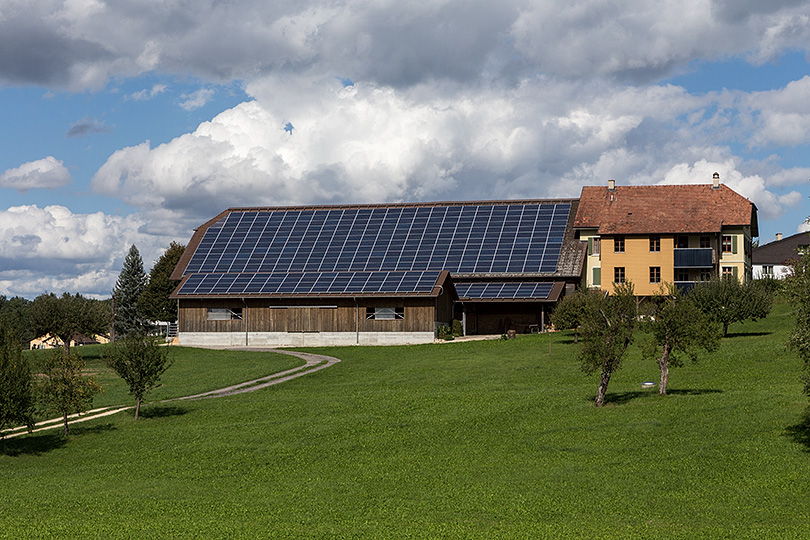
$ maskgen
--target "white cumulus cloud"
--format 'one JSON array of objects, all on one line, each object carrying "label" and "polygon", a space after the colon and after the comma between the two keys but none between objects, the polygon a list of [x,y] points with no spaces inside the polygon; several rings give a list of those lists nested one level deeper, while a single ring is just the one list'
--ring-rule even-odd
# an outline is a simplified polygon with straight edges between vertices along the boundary
[{"label": "white cumulus cloud", "polygon": [[134,215],[124,217],[108,215],[101,212],[89,214],[76,214],[62,206],[49,206],[42,208],[32,205],[12,207],[0,212],[0,294],[32,297],[47,292],[81,291],[98,296],[108,296],[114,285],[131,242],[139,246],[147,270],[173,238],[154,236],[141,232],[144,219]]},{"label": "white cumulus cloud", "polygon": [[8,169],[0,175],[0,187],[11,188],[20,191],[24,191],[37,188],[52,189],[65,186],[71,183],[71,176],[68,170],[61,161],[49,156],[43,159],[25,163],[16,168]]}]

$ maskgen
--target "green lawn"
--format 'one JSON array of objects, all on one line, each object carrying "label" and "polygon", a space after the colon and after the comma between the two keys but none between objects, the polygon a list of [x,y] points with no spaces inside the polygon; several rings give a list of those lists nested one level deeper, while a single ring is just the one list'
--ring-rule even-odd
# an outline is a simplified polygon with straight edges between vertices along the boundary
[{"label": "green lawn", "polygon": [[[195,394],[232,385],[303,365],[302,360],[286,355],[269,352],[225,351],[172,346],[169,353],[173,363],[161,378],[160,385],[147,394],[146,401],[155,401]],[[102,386],[103,392],[94,397],[93,408],[130,404],[134,405],[134,397],[130,396],[128,387],[116,373],[105,365],[103,356],[106,345],[81,346],[76,349],[85,360],[87,374],[94,377]],[[33,351],[28,353],[30,360],[35,367],[49,351]]]},{"label": "green lawn", "polygon": [[[799,378],[801,364],[783,345],[792,320],[784,305],[765,321],[734,325],[718,352],[670,373],[671,395],[662,398],[639,383],[659,378],[654,361],[642,362],[636,345],[610,383],[607,406],[599,411],[592,404],[598,378],[580,373],[570,336],[560,333],[548,336],[523,336],[513,341],[452,343],[407,347],[310,349],[339,357],[341,364],[262,391],[225,398],[149,406],[141,423],[123,414],[76,426],[68,441],[51,432],[0,442],[0,537],[20,538],[582,538],[810,538],[810,424]],[[228,366],[229,354],[184,373],[182,379],[217,379],[206,372]]]}]

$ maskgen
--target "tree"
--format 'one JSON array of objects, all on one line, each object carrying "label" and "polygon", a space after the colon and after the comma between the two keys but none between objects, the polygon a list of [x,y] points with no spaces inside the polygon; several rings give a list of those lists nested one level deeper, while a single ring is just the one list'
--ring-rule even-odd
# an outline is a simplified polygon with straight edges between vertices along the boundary
[{"label": "tree", "polygon": [[603,406],[609,381],[614,371],[618,369],[625,352],[632,341],[637,315],[637,306],[632,283],[615,284],[613,294],[600,295],[585,311],[581,326],[582,330],[583,346],[579,354],[582,370],[589,374],[600,371],[600,380],[595,401],[597,407]]},{"label": "tree", "polygon": [[159,345],[156,339],[150,337],[143,332],[131,332],[109,349],[105,356],[105,362],[129,385],[130,393],[136,398],[135,421],[139,419],[140,408],[144,396],[158,384],[161,375],[170,367],[172,362],[169,357],[168,347]]},{"label": "tree", "polygon": [[178,317],[177,306],[177,301],[169,297],[179,282],[170,279],[171,274],[182,256],[186,247],[176,242],[172,242],[150,271],[148,282],[138,302],[142,315],[149,320],[171,323],[177,321]]},{"label": "tree", "polygon": [[44,379],[41,385],[40,390],[46,409],[62,414],[65,436],[69,435],[68,424],[68,414],[84,412],[91,406],[94,395],[103,390],[93,377],[84,377],[82,373],[85,367],[85,362],[76,352],[63,348],[57,348],[48,352],[43,368]]},{"label": "tree", "polygon": [[11,330],[14,335],[17,336],[21,344],[27,343],[36,337],[33,332],[30,317],[30,311],[31,301],[21,297],[16,297],[8,298],[4,296],[0,296],[0,324]]},{"label": "tree", "polygon": [[723,337],[727,336],[729,325],[735,322],[742,322],[749,319],[755,320],[766,317],[770,312],[772,305],[772,297],[766,288],[758,285],[752,281],[742,283],[734,277],[724,277],[700,283],[689,293],[690,298],[702,311],[721,324],[723,329]]},{"label": "tree", "polygon": [[145,328],[147,324],[138,307],[138,302],[146,286],[146,275],[144,271],[142,259],[136,246],[132,245],[125,259],[123,267],[120,273],[113,292],[114,310],[114,328],[117,335],[124,336],[133,331],[139,331]]},{"label": "tree", "polygon": [[110,322],[110,312],[107,304],[102,301],[86,298],[78,294],[72,295],[66,292],[60,297],[50,293],[41,295],[34,300],[31,305],[31,323],[37,336],[49,334],[58,338],[62,341],[66,350],[70,350],[70,342],[77,333],[91,336],[108,332]]},{"label": "tree", "polygon": [[27,425],[30,429],[33,424],[34,401],[32,387],[32,375],[27,361],[23,359],[21,352],[21,345],[19,339],[9,327],[1,324],[0,329],[0,431],[9,425],[20,424]]},{"label": "tree", "polygon": [[699,348],[708,352],[716,350],[719,344],[720,336],[719,325],[699,309],[690,297],[684,297],[677,287],[672,284],[665,284],[651,302],[652,311],[641,326],[652,336],[644,350],[644,357],[649,358],[656,358],[661,374],[659,394],[664,396],[667,392],[669,367],[680,367],[683,363],[682,357],[686,356],[693,362],[697,361]]},{"label": "tree", "polygon": [[580,288],[571,295],[565,296],[557,305],[551,316],[551,321],[555,328],[560,329],[574,329],[574,343],[578,343],[579,332],[586,313],[598,299],[601,294],[597,291],[584,288]]},{"label": "tree", "polygon": [[794,307],[795,313],[795,324],[788,340],[788,347],[797,352],[804,363],[804,368],[802,377],[804,382],[804,393],[810,396],[810,251],[806,251],[791,262],[792,272],[786,279],[784,288]]}]

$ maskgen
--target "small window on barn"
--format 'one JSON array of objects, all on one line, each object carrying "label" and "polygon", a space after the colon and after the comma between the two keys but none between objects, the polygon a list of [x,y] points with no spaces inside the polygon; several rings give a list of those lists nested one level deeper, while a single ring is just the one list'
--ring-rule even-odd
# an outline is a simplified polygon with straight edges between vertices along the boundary
[{"label": "small window on barn", "polygon": [[242,308],[235,308],[231,309],[227,308],[207,308],[207,320],[242,320]]},{"label": "small window on barn", "polygon": [[366,320],[404,320],[404,307],[367,307],[366,312]]}]

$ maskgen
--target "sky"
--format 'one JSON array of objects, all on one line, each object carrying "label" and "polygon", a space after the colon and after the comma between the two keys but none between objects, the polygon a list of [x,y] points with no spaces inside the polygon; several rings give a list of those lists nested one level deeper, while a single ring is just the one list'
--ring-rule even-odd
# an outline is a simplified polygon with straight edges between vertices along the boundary
[{"label": "sky", "polygon": [[0,0],[0,295],[33,297],[46,292],[76,292],[99,298],[109,297],[131,244],[138,246],[148,271],[172,240],[187,244],[194,228],[231,206],[578,197],[583,185],[637,185],[711,182],[711,174],[758,205],[760,244],[804,230],[810,206],[810,2],[790,0],[579,0],[431,0],[427,1],[353,0]]}]

